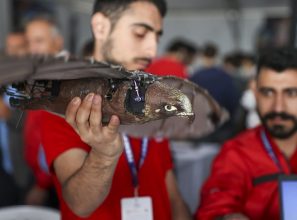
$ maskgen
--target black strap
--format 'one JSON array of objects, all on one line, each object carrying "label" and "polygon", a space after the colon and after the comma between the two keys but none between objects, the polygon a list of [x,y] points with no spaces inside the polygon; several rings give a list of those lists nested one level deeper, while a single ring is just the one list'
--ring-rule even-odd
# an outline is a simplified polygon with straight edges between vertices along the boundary
[{"label": "black strap", "polygon": [[283,173],[271,173],[273,174],[264,175],[254,178],[252,182],[253,184],[253,186],[258,186],[256,185],[262,184],[268,182],[274,181],[278,181],[278,179],[280,175],[283,175]]},{"label": "black strap", "polygon": [[[144,116],[145,102],[145,94],[147,87],[143,85],[139,82],[137,81],[133,81],[132,86],[132,88],[127,91],[125,102],[125,107],[127,111],[135,115],[142,116]],[[133,84],[134,82],[135,84],[135,85]]]}]

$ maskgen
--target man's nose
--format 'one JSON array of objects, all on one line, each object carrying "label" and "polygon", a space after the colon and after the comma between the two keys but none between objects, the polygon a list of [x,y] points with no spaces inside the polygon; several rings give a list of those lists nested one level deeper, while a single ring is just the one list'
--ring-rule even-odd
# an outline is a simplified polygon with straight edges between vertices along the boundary
[{"label": "man's nose", "polygon": [[285,104],[284,99],[282,95],[278,94],[279,95],[276,95],[274,103],[274,111],[277,112],[283,112],[285,109]]},{"label": "man's nose", "polygon": [[156,36],[155,35],[151,35],[148,40],[147,42],[146,49],[146,55],[150,58],[154,58],[157,54],[158,40]]}]

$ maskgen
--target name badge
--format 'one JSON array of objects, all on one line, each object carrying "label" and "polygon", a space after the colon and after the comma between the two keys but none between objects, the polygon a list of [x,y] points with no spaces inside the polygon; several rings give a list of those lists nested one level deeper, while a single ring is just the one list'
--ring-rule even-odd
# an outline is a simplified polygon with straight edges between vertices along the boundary
[{"label": "name badge", "polygon": [[151,197],[134,197],[132,198],[125,198],[121,199],[121,210],[122,220],[153,220],[153,216],[152,203]]}]

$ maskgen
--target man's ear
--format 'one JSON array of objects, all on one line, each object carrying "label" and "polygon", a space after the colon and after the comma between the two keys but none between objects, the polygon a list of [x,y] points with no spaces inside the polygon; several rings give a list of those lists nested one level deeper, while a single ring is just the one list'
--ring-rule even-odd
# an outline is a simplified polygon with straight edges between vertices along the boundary
[{"label": "man's ear", "polygon": [[97,12],[92,17],[91,22],[92,30],[96,40],[105,41],[110,33],[111,25],[109,18],[104,15],[104,14]]}]

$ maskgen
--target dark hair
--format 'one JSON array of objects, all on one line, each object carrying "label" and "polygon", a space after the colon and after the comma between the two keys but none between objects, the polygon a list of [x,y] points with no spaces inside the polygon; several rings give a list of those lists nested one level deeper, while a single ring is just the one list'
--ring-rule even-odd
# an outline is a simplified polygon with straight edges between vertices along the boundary
[{"label": "dark hair", "polygon": [[197,47],[192,43],[186,40],[182,39],[176,39],[172,41],[167,48],[166,51],[171,52],[184,51],[185,51],[190,54],[196,54],[197,52]]},{"label": "dark hair", "polygon": [[297,49],[295,48],[283,48],[279,49],[272,49],[263,51],[260,55],[257,63],[257,76],[259,73],[261,68],[266,67],[274,70],[278,72],[281,72],[285,70],[290,68],[295,69],[297,69]]},{"label": "dark hair", "polygon": [[124,11],[133,3],[139,1],[146,1],[151,3],[155,5],[159,11],[162,17],[164,17],[166,13],[167,9],[167,5],[165,0],[96,0],[94,4],[93,10],[93,14],[100,12],[107,16],[111,21],[113,27],[115,23],[116,23],[121,16]]},{"label": "dark hair", "polygon": [[250,53],[242,53],[242,58],[241,56],[242,61],[248,61],[254,64],[256,63],[256,58],[254,54]]},{"label": "dark hair", "polygon": [[236,68],[239,68],[241,64],[243,58],[243,54],[239,51],[236,51],[232,52],[224,56],[223,61],[224,64],[229,64]]},{"label": "dark hair", "polygon": [[204,56],[213,58],[214,57],[218,54],[218,50],[217,46],[213,43],[209,43],[205,44],[205,45],[202,50],[202,53]]}]

